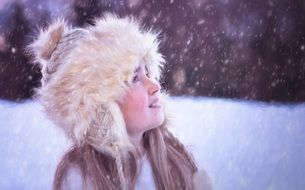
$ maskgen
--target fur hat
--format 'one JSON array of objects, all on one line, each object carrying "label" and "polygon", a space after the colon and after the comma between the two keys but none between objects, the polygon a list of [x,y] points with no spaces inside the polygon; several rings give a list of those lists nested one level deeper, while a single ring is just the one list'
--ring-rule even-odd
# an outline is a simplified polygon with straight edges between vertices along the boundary
[{"label": "fur hat", "polygon": [[124,18],[119,18],[113,14],[108,14],[103,17],[95,20],[95,25],[82,28],[70,28],[65,21],[59,20],[51,25],[45,30],[41,31],[39,37],[30,46],[36,60],[40,64],[42,71],[42,85],[38,90],[39,99],[44,107],[47,115],[55,124],[63,129],[68,137],[75,143],[79,145],[86,142],[92,145],[97,150],[117,158],[121,154],[132,146],[129,140],[123,116],[121,111],[116,101],[122,99],[127,89],[126,81],[131,81],[135,70],[141,62],[145,63],[152,77],[159,79],[164,60],[158,50],[158,46],[159,42],[156,34],[149,30],[142,29],[136,21],[130,17]]}]

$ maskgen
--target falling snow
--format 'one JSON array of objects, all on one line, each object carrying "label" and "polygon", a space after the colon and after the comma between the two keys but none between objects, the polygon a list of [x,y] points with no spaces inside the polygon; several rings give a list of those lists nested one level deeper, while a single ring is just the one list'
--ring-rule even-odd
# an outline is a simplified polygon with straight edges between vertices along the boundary
[{"label": "falling snow", "polygon": [[187,146],[193,153],[200,168],[206,169],[211,178],[215,190],[269,189],[284,190],[288,189],[303,190],[305,186],[304,142],[305,136],[305,104],[305,65],[305,5],[304,1],[266,0],[247,1],[237,0],[197,0],[179,1],[107,0],[103,1],[89,0],[15,0],[0,0],[0,98],[17,101],[28,100],[24,103],[15,103],[0,100],[0,189],[51,189],[52,179],[54,171],[60,157],[69,144],[64,138],[63,134],[52,125],[43,115],[39,104],[28,99],[33,96],[34,89],[40,85],[41,70],[31,63],[31,58],[26,51],[26,46],[38,32],[38,27],[46,27],[48,23],[59,17],[63,17],[74,26],[82,26],[91,24],[91,19],[108,11],[124,15],[135,15],[145,27],[151,27],[160,34],[161,43],[160,48],[167,62],[164,72],[164,85],[172,95],[184,95],[222,97],[229,99],[213,98],[172,98],[170,104],[176,116],[172,130]]},{"label": "falling snow", "polygon": [[[69,1],[57,0],[53,1],[34,0],[11,1],[5,0],[0,2],[0,52],[4,58],[0,63],[1,68],[7,76],[2,76],[10,81],[15,81],[14,77],[29,74],[33,76],[31,81],[23,80],[16,83],[9,82],[9,87],[1,97],[12,99],[17,97],[26,99],[32,96],[32,88],[39,86],[40,77],[35,67],[28,66],[31,59],[24,51],[24,47],[36,35],[38,26],[44,27],[50,22],[58,17],[63,17],[73,25],[87,25],[95,17],[107,11],[115,12],[121,15],[134,15],[147,27],[151,27],[155,30],[160,32],[161,50],[167,62],[164,79],[169,92],[174,95],[191,94],[197,96],[210,96],[268,101],[300,102],[305,100],[305,74],[304,70],[305,64],[305,4],[301,1],[287,1],[281,0],[276,2],[260,0],[256,1],[227,0],[217,1],[209,0],[171,1],[155,1],[131,0],[125,1],[119,0],[109,1],[81,0]],[[178,79],[179,73],[182,68],[186,74],[186,79]],[[10,69],[4,65],[8,64],[16,69]],[[188,72],[193,68],[200,68],[194,72]],[[6,86],[0,84],[0,90]],[[180,81],[178,87],[176,79]],[[19,93],[20,88],[25,90]],[[270,75],[274,71],[276,75]]]}]

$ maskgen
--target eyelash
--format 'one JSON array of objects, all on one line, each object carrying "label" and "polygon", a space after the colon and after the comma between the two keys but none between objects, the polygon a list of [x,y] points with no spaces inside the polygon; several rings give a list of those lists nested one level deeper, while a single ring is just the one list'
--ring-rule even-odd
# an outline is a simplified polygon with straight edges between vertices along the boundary
[{"label": "eyelash", "polygon": [[139,81],[138,76],[137,74],[135,77],[134,75],[132,82],[135,83]]}]

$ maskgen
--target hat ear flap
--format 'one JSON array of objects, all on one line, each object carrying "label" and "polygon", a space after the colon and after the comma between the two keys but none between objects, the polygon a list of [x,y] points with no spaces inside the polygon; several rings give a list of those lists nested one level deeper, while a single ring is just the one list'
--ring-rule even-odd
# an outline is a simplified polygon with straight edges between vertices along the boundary
[{"label": "hat ear flap", "polygon": [[93,120],[87,134],[86,141],[99,151],[105,153],[105,154],[116,155],[132,148],[133,146],[130,141],[126,128],[126,125],[121,111],[118,104],[115,102],[109,102],[99,107],[96,111],[96,116]]}]

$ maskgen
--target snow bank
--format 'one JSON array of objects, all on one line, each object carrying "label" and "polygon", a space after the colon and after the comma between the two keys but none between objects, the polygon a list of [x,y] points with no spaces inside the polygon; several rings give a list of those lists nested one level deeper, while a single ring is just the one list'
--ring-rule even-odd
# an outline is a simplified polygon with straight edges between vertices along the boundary
[{"label": "snow bank", "polygon": [[[171,130],[185,143],[188,149],[192,151],[199,167],[204,169],[208,172],[215,190],[240,190],[244,189],[255,190],[271,189],[282,190],[286,189],[301,190],[305,185],[305,132],[305,104],[290,105],[272,104],[210,98],[175,97],[170,100],[170,106],[176,117],[173,119],[174,126]],[[62,132],[46,119],[41,107],[37,102],[29,101],[19,104],[0,100],[0,189],[51,189],[52,179],[57,163],[69,144]]]}]

